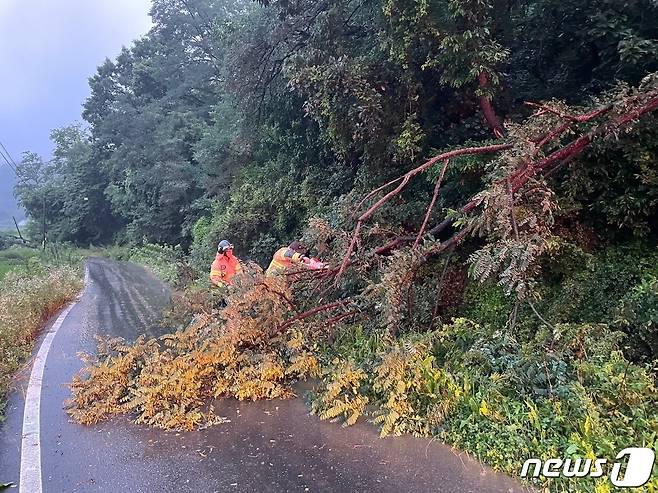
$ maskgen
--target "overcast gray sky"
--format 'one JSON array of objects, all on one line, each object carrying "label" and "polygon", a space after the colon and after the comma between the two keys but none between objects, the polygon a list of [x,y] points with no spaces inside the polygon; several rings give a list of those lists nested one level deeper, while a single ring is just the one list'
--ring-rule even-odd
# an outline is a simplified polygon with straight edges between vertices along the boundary
[{"label": "overcast gray sky", "polygon": [[[81,106],[89,92],[87,80],[106,57],[114,58],[123,46],[129,46],[132,40],[146,33],[151,25],[148,15],[151,0],[0,0],[0,140],[18,161],[23,151],[30,150],[49,157],[52,147],[49,141],[49,133],[51,129],[81,120]],[[0,180],[7,181],[7,168],[0,164]]]}]

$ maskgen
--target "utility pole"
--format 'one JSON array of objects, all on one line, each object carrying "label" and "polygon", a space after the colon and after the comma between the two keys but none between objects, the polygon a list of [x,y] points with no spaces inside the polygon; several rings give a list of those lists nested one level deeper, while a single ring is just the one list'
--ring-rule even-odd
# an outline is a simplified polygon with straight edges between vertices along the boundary
[{"label": "utility pole", "polygon": [[23,243],[26,243],[25,239],[23,238],[17,222],[14,216],[12,216],[12,218],[14,222],[16,228],[20,239]]},{"label": "utility pole", "polygon": [[42,227],[43,241],[42,245],[43,251],[45,251],[46,245],[46,206],[45,193],[43,196],[43,218]]}]

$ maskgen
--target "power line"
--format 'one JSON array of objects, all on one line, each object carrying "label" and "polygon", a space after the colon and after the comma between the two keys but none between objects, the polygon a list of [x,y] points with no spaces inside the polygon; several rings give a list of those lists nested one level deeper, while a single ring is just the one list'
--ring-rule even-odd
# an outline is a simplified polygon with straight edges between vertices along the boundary
[{"label": "power line", "polygon": [[4,151],[11,161],[15,169],[18,166],[16,162],[13,158],[12,156],[1,141],[0,140],[0,145]]},{"label": "power line", "polygon": [[1,155],[3,159],[5,164],[12,170],[15,175],[17,175],[16,167],[16,163],[15,162],[11,156],[2,142],[0,142],[0,146],[3,150],[0,150],[0,155]]},{"label": "power line", "polygon": [[2,142],[0,142],[0,146],[3,150],[0,150],[0,154],[2,157],[6,165],[16,174],[16,172],[15,163],[13,159],[6,149],[6,148]]},{"label": "power line", "polygon": [[1,150],[0,153],[4,161],[2,162],[11,169],[14,174],[16,174],[16,170],[7,158]]}]

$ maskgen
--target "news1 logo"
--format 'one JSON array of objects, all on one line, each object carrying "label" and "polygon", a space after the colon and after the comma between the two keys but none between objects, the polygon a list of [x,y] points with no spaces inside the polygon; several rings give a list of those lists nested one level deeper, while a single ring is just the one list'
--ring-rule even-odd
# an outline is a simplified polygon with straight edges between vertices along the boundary
[{"label": "news1 logo", "polygon": [[[610,473],[610,480],[615,487],[638,487],[643,485],[650,479],[655,458],[655,452],[650,448],[629,447],[624,449],[617,454]],[[597,478],[604,475],[604,466],[608,463],[608,459],[568,459],[549,459],[543,462],[539,459],[527,459],[522,468],[521,477],[527,477],[532,466],[533,470],[531,477],[537,478],[541,475],[546,478],[569,477],[586,477]],[[621,471],[625,463],[625,468]]]}]

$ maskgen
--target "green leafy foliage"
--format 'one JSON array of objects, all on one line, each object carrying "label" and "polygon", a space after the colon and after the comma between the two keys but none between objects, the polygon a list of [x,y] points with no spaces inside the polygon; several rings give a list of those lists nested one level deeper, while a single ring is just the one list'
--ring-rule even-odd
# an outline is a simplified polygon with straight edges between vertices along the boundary
[{"label": "green leafy foliage", "polygon": [[[502,8],[499,15],[510,15],[518,29],[502,34],[511,47],[510,66],[515,67],[509,78],[511,97],[546,99],[555,96],[573,101],[581,98],[584,93],[607,87],[613,78],[636,82],[644,73],[656,70],[656,59],[649,56],[645,49],[655,44],[656,34],[650,20],[656,11],[656,5],[649,1],[639,1],[625,4],[609,0],[590,1],[585,5],[578,1],[543,0],[529,4],[520,4],[508,10]],[[638,47],[637,56],[633,56],[634,46]]]},{"label": "green leafy foliage", "polygon": [[655,229],[655,218],[658,211],[658,175],[655,164],[658,154],[658,119],[654,116],[650,116],[638,124],[633,136],[621,135],[618,142],[608,141],[604,142],[594,148],[574,166],[570,173],[570,179],[558,185],[559,193],[564,197],[562,214],[571,218],[576,217],[582,222],[596,228],[603,228],[611,236],[623,236],[630,232],[638,237],[650,236]]},{"label": "green leafy foliage", "polygon": [[[348,366],[341,360],[333,361],[332,377],[320,389],[315,405],[322,409],[339,388],[351,394],[334,402],[333,412],[349,405],[351,421],[355,421],[351,403],[367,399],[374,407],[373,415],[382,435],[405,433],[439,436],[458,447],[474,454],[497,469],[517,475],[527,457],[549,458],[553,457],[578,458],[612,457],[629,443],[656,448],[658,394],[652,373],[625,360],[620,349],[620,335],[602,325],[584,324],[561,324],[550,330],[541,330],[528,340],[519,340],[507,331],[489,329],[464,319],[457,320],[423,336],[409,335],[381,347],[378,357],[362,362],[360,367]],[[545,479],[535,483],[554,491],[607,491],[611,486],[607,479]],[[349,375],[360,375],[357,385],[345,384],[344,369],[349,367]],[[332,418],[333,411],[323,416]],[[656,487],[655,478],[649,487]],[[365,379],[364,368],[370,377]]]},{"label": "green leafy foliage", "polygon": [[146,244],[142,246],[131,250],[128,259],[136,263],[141,264],[151,269],[158,277],[175,286],[179,281],[184,283],[185,271],[188,268],[182,258],[182,252],[180,246],[174,247],[164,246],[152,244]]},{"label": "green leafy foliage", "polygon": [[103,171],[92,163],[92,148],[87,131],[78,126],[70,126],[52,131],[51,138],[55,147],[53,152],[54,158],[48,163],[34,153],[26,153],[17,169],[17,182],[14,192],[32,220],[28,232],[34,240],[42,241],[45,227],[47,241],[71,241],[80,244],[100,243],[109,241],[119,223],[108,206],[104,194],[104,183],[107,178]]},{"label": "green leafy foliage", "polygon": [[653,274],[641,279],[620,301],[615,323],[629,334],[629,346],[632,356],[636,359],[645,359],[649,361],[658,360],[658,280]]}]

